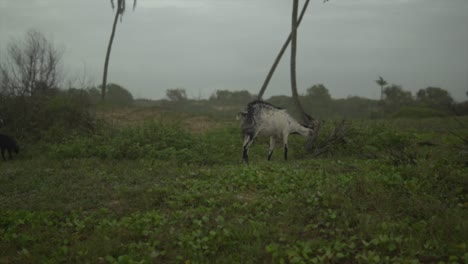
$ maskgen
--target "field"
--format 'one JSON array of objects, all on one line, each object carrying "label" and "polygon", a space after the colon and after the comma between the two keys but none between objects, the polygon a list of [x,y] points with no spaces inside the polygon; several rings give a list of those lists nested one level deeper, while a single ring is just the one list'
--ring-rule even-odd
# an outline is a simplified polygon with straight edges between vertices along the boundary
[{"label": "field", "polygon": [[[267,162],[267,139],[259,139],[251,149],[251,164],[241,165],[241,140],[238,125],[235,121],[222,121],[206,117],[166,113],[158,114],[139,109],[100,113],[106,124],[90,135],[71,135],[66,139],[55,143],[39,142],[26,144],[22,153],[12,161],[0,163],[0,263],[464,263],[468,263],[467,243],[468,233],[468,150],[459,137],[466,137],[468,131],[461,123],[468,123],[467,117],[458,121],[450,117],[416,119],[361,120],[353,122],[345,143],[336,146],[324,155],[313,157],[303,147],[303,138],[291,136],[290,159],[283,162],[281,150],[277,149],[271,162]],[[331,124],[322,131],[325,135]]]}]

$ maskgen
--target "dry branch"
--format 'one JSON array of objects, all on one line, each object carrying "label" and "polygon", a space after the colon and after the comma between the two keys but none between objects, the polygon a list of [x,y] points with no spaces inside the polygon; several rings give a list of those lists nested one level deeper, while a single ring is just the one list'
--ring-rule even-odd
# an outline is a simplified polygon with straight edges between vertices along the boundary
[{"label": "dry branch", "polygon": [[311,151],[312,157],[316,157],[330,151],[333,147],[340,144],[344,144],[346,142],[345,137],[349,134],[350,130],[350,123],[345,120],[335,123],[334,128],[330,132],[330,133],[326,139],[315,144],[314,145],[315,140],[318,135],[323,121],[319,121],[317,130],[312,139],[307,142],[306,147],[307,150]]}]

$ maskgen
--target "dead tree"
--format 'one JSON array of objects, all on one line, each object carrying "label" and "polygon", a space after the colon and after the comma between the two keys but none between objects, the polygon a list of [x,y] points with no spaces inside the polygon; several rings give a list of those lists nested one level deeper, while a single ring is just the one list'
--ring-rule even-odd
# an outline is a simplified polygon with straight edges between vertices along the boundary
[{"label": "dead tree", "polygon": [[46,92],[47,90],[56,88],[62,80],[61,64],[61,60],[63,52],[56,48],[41,32],[35,30],[31,30],[26,33],[24,40],[11,42],[7,47],[7,53],[3,63],[0,66],[0,76],[2,91],[4,94],[12,96],[30,96]]}]

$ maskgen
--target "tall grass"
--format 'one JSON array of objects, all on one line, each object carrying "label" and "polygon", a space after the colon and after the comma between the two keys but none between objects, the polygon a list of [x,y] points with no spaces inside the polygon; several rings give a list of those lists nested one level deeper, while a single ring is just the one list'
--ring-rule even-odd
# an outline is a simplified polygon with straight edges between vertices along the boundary
[{"label": "tall grass", "polygon": [[[73,133],[62,141],[32,146],[26,155],[17,160],[0,164],[0,263],[80,263],[91,262],[114,263],[403,263],[460,263],[468,261],[466,238],[468,211],[466,154],[453,151],[459,141],[448,133],[435,137],[429,130],[403,129],[393,124],[366,121],[354,124],[344,143],[313,160],[303,148],[303,138],[291,136],[291,158],[286,163],[277,152],[272,162],[266,162],[268,139],[260,138],[252,148],[251,165],[241,165],[241,139],[237,124],[225,124],[204,134],[190,133],[181,122],[149,122],[139,126],[99,130],[91,136]],[[421,140],[431,140],[438,144],[429,146],[417,144]],[[324,127],[324,134],[332,128]]]}]

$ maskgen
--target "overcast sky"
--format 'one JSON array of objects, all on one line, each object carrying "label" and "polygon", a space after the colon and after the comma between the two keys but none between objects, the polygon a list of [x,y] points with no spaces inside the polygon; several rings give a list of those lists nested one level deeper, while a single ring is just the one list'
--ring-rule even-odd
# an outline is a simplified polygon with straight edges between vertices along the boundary
[{"label": "overcast sky", "polygon": [[[417,90],[431,86],[445,88],[458,101],[466,100],[468,85],[468,0],[332,0],[324,5],[321,0],[312,0],[299,30],[298,55],[298,85],[301,93],[314,84],[322,83],[328,88],[333,98],[343,98],[354,95],[377,99],[381,89],[374,82],[380,75],[390,83],[400,85],[414,94]],[[209,97],[216,89],[247,90],[254,94],[258,92],[275,57],[289,33],[290,25],[291,1],[285,0],[139,0],[134,12],[129,8],[118,26],[111,56],[108,80],[126,87],[137,98],[164,99],[166,89],[185,88],[189,97]],[[11,40],[21,38],[28,29],[38,29],[59,47],[64,48],[64,67],[70,76],[84,73],[98,85],[101,81],[105,54],[114,15],[109,0],[0,0],[0,58],[4,56],[6,47]],[[290,95],[289,51],[283,58],[264,97],[281,94]]]}]

